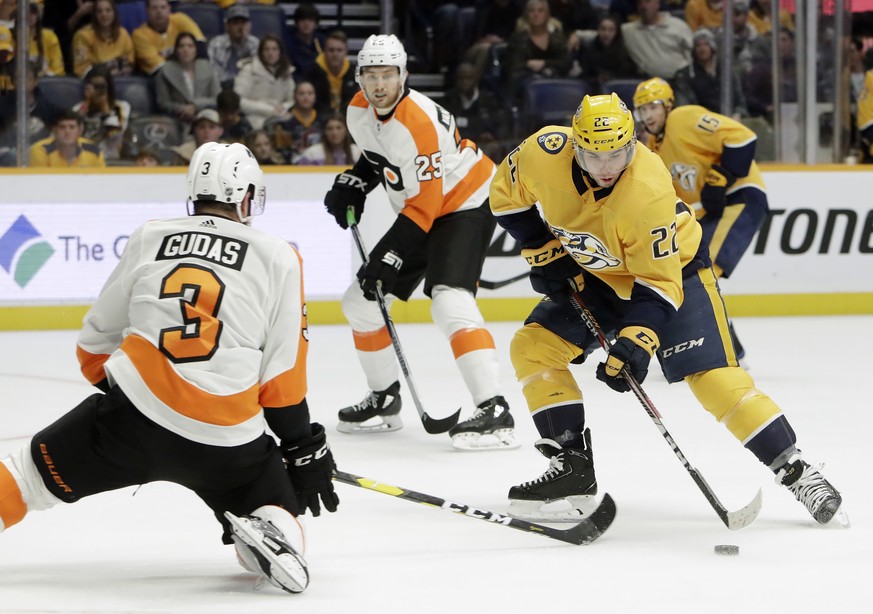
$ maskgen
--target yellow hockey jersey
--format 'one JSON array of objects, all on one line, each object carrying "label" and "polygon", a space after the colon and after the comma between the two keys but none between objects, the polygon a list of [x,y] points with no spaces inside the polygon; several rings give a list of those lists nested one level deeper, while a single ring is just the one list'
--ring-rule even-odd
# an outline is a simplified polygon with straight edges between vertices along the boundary
[{"label": "yellow hockey jersey", "polygon": [[857,127],[860,133],[864,133],[873,127],[873,70],[868,70],[865,75],[864,87],[857,103]]},{"label": "yellow hockey jersey", "polygon": [[206,40],[204,35],[195,21],[185,13],[172,13],[170,17],[170,22],[167,29],[164,33],[159,33],[146,23],[135,29],[132,35],[137,65],[140,71],[150,75],[160,68],[173,51],[178,34],[182,32],[189,32],[199,41]]},{"label": "yellow hockey jersey", "polygon": [[[499,166],[490,190],[490,204],[499,224],[524,246],[540,245],[552,237],[544,234],[543,222],[585,272],[603,281],[621,298],[638,304],[628,311],[628,319],[657,331],[667,318],[674,314],[683,301],[683,269],[691,270],[709,264],[706,247],[701,245],[702,231],[689,206],[678,198],[661,160],[642,144],[637,144],[633,160],[611,188],[601,188],[576,163],[572,145],[572,128],[547,126],[524,141]],[[538,202],[543,214],[534,214]]]},{"label": "yellow hockey jersey", "polygon": [[88,139],[79,137],[77,152],[72,160],[67,160],[59,151],[55,138],[51,136],[34,143],[30,150],[30,167],[70,168],[75,167],[106,167],[104,155],[97,144]]},{"label": "yellow hockey jersey", "polygon": [[135,66],[135,56],[133,42],[127,30],[120,27],[118,37],[115,41],[108,41],[98,37],[92,25],[90,24],[76,31],[72,41],[74,71],[77,76],[84,77],[88,70],[96,64],[110,64],[120,68],[125,63],[132,68]]},{"label": "yellow hockey jersey", "polygon": [[[713,164],[720,164],[724,149],[745,147],[757,139],[756,134],[740,122],[697,105],[684,105],[674,109],[669,113],[662,139],[650,138],[648,142],[650,148],[659,155],[670,172],[678,196],[688,204],[700,202],[700,191],[703,186],[706,174]],[[738,177],[736,183],[727,190],[728,195],[750,185],[764,191],[765,187],[761,173],[756,163],[752,161],[748,176]],[[697,214],[702,215],[704,211],[700,209]]]}]

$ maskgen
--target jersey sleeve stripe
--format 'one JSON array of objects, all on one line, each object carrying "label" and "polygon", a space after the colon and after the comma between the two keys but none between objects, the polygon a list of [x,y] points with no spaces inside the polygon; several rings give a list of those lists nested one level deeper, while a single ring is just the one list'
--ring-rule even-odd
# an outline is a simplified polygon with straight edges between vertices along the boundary
[{"label": "jersey sleeve stripe", "polygon": [[446,196],[445,203],[443,210],[443,215],[447,214],[456,210],[464,204],[469,198],[472,195],[490,180],[495,168],[494,164],[489,158],[482,156],[470,170],[463,180],[453,187]]},{"label": "jersey sleeve stripe", "polygon": [[27,512],[27,507],[23,500],[21,491],[13,476],[5,464],[0,463],[0,492],[7,493],[5,497],[0,498],[0,520],[3,528],[8,528],[22,520]]},{"label": "jersey sleeve stripe", "polygon": [[89,383],[95,384],[106,378],[104,366],[110,355],[108,354],[93,354],[84,349],[80,346],[77,346],[76,353],[82,373]]},{"label": "jersey sleeve stripe", "polygon": [[164,404],[178,413],[191,419],[210,424],[222,426],[232,426],[243,423],[259,413],[262,409],[258,403],[258,385],[256,384],[240,392],[227,395],[217,395],[211,394],[187,382],[177,374],[167,358],[147,340],[132,333],[122,343],[121,348],[133,364],[142,380],[152,394]]},{"label": "jersey sleeve stripe", "polygon": [[450,343],[454,356],[456,359],[472,351],[486,349],[495,349],[495,345],[492,337],[488,330],[480,328],[462,330],[455,333],[450,337]]},{"label": "jersey sleeve stripe", "polygon": [[355,348],[360,351],[367,352],[375,352],[386,348],[391,345],[391,339],[386,326],[374,331],[368,332],[352,331]]},{"label": "jersey sleeve stripe", "polygon": [[[410,98],[406,98],[403,104],[398,105],[395,111],[395,119],[405,127],[412,139],[417,153],[415,165],[423,155],[433,161],[434,155],[441,150],[434,122],[421,107]],[[432,178],[418,182],[419,192],[406,200],[406,214],[419,226],[426,231],[430,229],[435,219],[441,214],[440,205],[443,201],[443,178],[433,176],[436,170],[431,167],[426,172],[432,173]]]}]

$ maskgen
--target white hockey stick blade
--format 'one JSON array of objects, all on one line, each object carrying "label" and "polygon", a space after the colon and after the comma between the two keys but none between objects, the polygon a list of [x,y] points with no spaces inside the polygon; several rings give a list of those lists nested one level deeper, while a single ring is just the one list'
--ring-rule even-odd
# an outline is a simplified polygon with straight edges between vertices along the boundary
[{"label": "white hockey stick blade", "polygon": [[744,507],[739,510],[726,512],[726,515],[722,518],[726,525],[731,530],[736,530],[741,529],[751,524],[757,517],[762,507],[762,492],[760,488],[752,501]]}]

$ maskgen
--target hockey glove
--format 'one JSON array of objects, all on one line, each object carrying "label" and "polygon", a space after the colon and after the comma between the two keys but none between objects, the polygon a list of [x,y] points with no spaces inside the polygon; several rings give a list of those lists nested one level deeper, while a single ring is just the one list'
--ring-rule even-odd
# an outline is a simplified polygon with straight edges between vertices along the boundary
[{"label": "hockey glove", "polygon": [[321,512],[319,496],[327,512],[335,512],[339,503],[339,499],[334,490],[332,479],[333,473],[336,467],[326,436],[324,427],[317,423],[311,423],[312,435],[289,446],[283,446],[282,450],[288,472],[302,509],[301,514],[305,514],[307,508],[311,510],[313,516],[318,517]]},{"label": "hockey glove", "polygon": [[647,376],[649,363],[658,346],[659,342],[657,335],[650,329],[637,326],[630,326],[622,329],[610,349],[606,361],[598,365],[596,372],[597,379],[604,382],[611,388],[619,392],[626,392],[631,389],[621,373],[624,368],[639,383],[643,382]]},{"label": "hockey glove", "polygon": [[581,291],[584,285],[583,273],[576,261],[565,251],[559,240],[555,239],[538,248],[530,249],[522,249],[521,254],[531,267],[530,282],[533,289],[537,292],[553,298],[559,295],[567,293],[571,290]]},{"label": "hockey glove", "polygon": [[717,164],[713,164],[707,173],[704,180],[705,183],[701,190],[700,196],[701,200],[701,204],[707,214],[714,216],[720,216],[723,212],[726,202],[726,191],[736,182],[736,178],[731,172]]},{"label": "hockey glove", "polygon": [[347,213],[348,206],[354,207],[355,221],[360,221],[363,211],[368,191],[366,181],[349,172],[343,172],[336,176],[333,187],[326,193],[324,203],[328,212],[334,216],[340,227],[344,229],[348,228]]},{"label": "hockey glove", "polygon": [[378,286],[384,294],[392,293],[405,257],[415,249],[415,245],[421,245],[426,241],[427,233],[408,217],[401,214],[372,251],[367,264],[362,266],[356,274],[365,296],[368,300],[376,300],[375,290]]}]

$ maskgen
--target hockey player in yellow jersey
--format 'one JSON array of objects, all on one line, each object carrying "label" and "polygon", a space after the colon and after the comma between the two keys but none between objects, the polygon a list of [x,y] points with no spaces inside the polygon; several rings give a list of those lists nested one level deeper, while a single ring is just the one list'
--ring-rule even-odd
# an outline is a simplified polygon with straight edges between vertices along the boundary
[{"label": "hockey player in yellow jersey", "polygon": [[620,373],[626,368],[640,383],[645,379],[652,356],[656,355],[669,383],[685,380],[702,406],[718,420],[786,486],[819,523],[829,522],[840,508],[841,496],[818,470],[801,459],[793,429],[779,407],[759,389],[738,363],[728,331],[727,319],[703,234],[690,206],[677,197],[670,175],[658,157],[636,140],[633,116],[616,94],[584,97],[570,127],[548,126],[526,139],[501,162],[491,186],[490,203],[498,222],[522,247],[522,254],[531,265],[531,285],[546,297],[536,306],[511,342],[511,360],[541,439],[534,446],[550,460],[549,469],[539,478],[510,488],[510,515],[529,520],[576,520],[590,509],[597,491],[590,432],[587,427],[582,393],[568,367],[582,362],[597,343],[568,299],[574,287],[604,330],[616,336],[606,360],[596,367],[597,378],[621,393],[630,389]]},{"label": "hockey player in yellow jersey", "polygon": [[[754,159],[757,139],[754,132],[734,119],[711,111],[699,105],[685,105],[674,108],[675,98],[671,86],[661,78],[652,78],[639,84],[634,95],[635,112],[650,136],[646,146],[659,155],[670,172],[678,196],[685,202],[693,205],[708,244],[716,277],[730,277],[739,261],[748,248],[755,234],[766,219],[769,209],[763,178]],[[743,359],[744,351],[730,326],[738,357]]]}]

